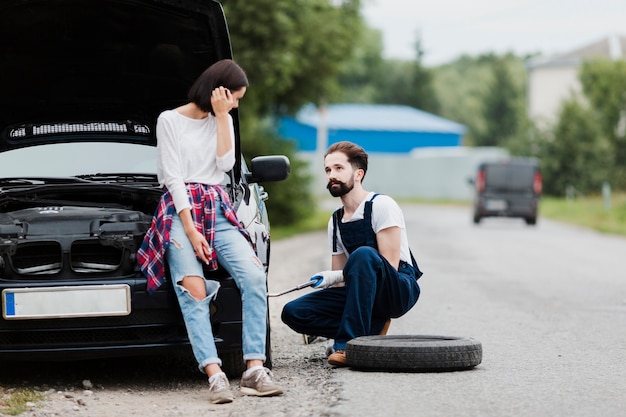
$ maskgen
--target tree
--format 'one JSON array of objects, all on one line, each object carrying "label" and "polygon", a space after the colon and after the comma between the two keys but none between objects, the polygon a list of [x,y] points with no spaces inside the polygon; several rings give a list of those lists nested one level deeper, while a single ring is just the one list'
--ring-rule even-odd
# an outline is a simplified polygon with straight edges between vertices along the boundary
[{"label": "tree", "polygon": [[382,77],[384,72],[384,61],[382,57],[383,46],[382,35],[380,31],[376,29],[372,29],[364,25],[361,25],[359,32],[355,33],[355,46],[353,50],[352,55],[348,61],[344,62],[339,78],[339,84],[341,87],[341,91],[337,98],[338,102],[361,103],[375,103],[379,88],[379,81]]},{"label": "tree", "polygon": [[605,136],[611,141],[614,149],[614,156],[615,172],[612,179],[614,186],[622,189],[626,189],[626,61],[595,60],[584,62],[581,69],[579,78],[583,87],[583,91],[598,119],[600,127]]},{"label": "tree", "polygon": [[433,71],[423,65],[424,52],[421,39],[418,38],[415,43],[415,60],[411,61],[397,60],[388,60],[384,62],[383,71],[377,86],[377,93],[374,98],[377,103],[396,104],[408,105],[432,113],[439,114],[440,110],[439,102],[433,86],[433,80],[434,76]]},{"label": "tree", "polygon": [[538,127],[532,120],[527,117],[522,117],[520,121],[516,133],[507,138],[501,145],[508,150],[511,155],[522,156],[541,157],[542,144],[547,140],[545,139],[553,133],[550,132],[546,132]]},{"label": "tree", "polygon": [[484,130],[477,135],[476,140],[476,145],[487,146],[501,146],[516,133],[519,126],[521,109],[519,105],[521,93],[511,74],[506,58],[498,58],[493,61],[491,66],[492,74],[492,80],[488,85],[486,93],[483,99],[483,108]]},{"label": "tree", "polygon": [[[439,66],[433,69],[434,78],[433,82],[434,90],[441,106],[441,116],[463,124],[469,128],[463,139],[466,145],[481,145],[489,122],[486,117],[484,100],[488,93],[488,89],[494,82],[493,63],[498,60],[504,60],[519,93],[525,91],[525,85],[526,71],[523,58],[510,54],[499,56],[492,54],[485,54],[477,56],[463,55],[451,62]],[[518,135],[505,141],[506,145],[518,148],[513,142],[517,137],[524,138],[522,130],[526,130],[523,122],[519,129]],[[524,114],[524,95],[520,93],[517,106],[519,114]]]},{"label": "tree", "polygon": [[268,211],[271,215],[272,225],[289,225],[308,217],[314,212],[316,207],[314,198],[309,185],[312,181],[309,171],[305,162],[296,157],[295,143],[277,137],[270,118],[249,120],[243,128],[247,133],[243,134],[245,151],[248,165],[253,156],[262,155],[287,155],[290,160],[290,175],[286,180],[275,183],[270,182],[262,184],[268,193],[269,197],[266,203]]},{"label": "tree", "polygon": [[329,0],[224,0],[223,5],[228,18],[235,59],[246,69],[251,85],[246,97],[246,108],[259,116],[296,111],[302,104],[310,102],[318,103],[331,100],[339,91],[338,75],[344,63],[351,55],[355,42],[353,34],[358,32],[363,23],[359,13],[360,0],[333,1]]},{"label": "tree", "polygon": [[558,121],[552,133],[544,143],[541,155],[541,167],[544,179],[544,190],[547,195],[564,196],[567,186],[572,186],[579,192],[584,194],[598,192],[601,188],[602,183],[609,178],[611,162],[611,146],[602,134],[594,113],[575,98],[571,98],[563,103],[559,115]]},{"label": "tree", "polygon": [[277,137],[272,125],[272,117],[297,110],[302,104],[311,102],[318,103],[329,100],[339,92],[338,75],[346,60],[350,57],[355,44],[354,33],[358,32],[363,24],[359,14],[360,0],[223,0],[223,6],[228,19],[234,58],[246,71],[251,84],[240,107],[242,147],[248,158],[264,154],[285,154],[291,161],[291,174],[287,180],[273,184],[263,184],[270,196],[266,204],[272,215],[272,224],[290,224],[311,214],[316,208],[310,190],[310,180],[303,161],[298,159],[294,145]]}]

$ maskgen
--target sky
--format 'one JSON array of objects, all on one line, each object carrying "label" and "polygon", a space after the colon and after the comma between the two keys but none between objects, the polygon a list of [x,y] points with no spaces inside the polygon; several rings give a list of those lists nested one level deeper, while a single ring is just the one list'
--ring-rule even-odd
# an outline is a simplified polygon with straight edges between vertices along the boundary
[{"label": "sky", "polygon": [[423,61],[425,65],[438,65],[449,62],[463,54],[476,55],[490,52],[501,53],[512,52],[521,56],[538,52],[545,56],[569,52],[611,35],[626,35],[626,0],[362,0],[362,11],[368,26],[382,30],[385,58],[415,59],[414,42],[420,36],[425,54]]}]

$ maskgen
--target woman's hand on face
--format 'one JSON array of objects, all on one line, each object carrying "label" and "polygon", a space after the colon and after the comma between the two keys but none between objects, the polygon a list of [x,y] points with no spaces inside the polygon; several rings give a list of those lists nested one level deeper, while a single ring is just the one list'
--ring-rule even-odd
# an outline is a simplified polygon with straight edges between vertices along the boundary
[{"label": "woman's hand on face", "polygon": [[230,90],[221,86],[214,89],[211,96],[211,102],[213,109],[215,115],[228,113],[234,106],[236,102],[231,93]]}]

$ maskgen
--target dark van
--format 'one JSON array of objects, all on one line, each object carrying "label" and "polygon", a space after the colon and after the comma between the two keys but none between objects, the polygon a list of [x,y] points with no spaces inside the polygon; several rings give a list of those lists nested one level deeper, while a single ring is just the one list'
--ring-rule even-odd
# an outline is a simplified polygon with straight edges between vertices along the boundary
[{"label": "dark van", "polygon": [[485,217],[514,217],[523,218],[528,225],[535,225],[537,220],[538,205],[542,189],[542,179],[538,160],[534,158],[513,158],[495,162],[486,162],[479,165],[474,183],[476,191],[473,210],[473,221],[476,225]]}]

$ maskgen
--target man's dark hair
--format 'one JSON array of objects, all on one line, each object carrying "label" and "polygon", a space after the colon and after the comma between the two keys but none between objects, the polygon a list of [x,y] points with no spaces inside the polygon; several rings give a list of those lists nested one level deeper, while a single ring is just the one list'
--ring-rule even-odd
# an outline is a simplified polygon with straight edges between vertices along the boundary
[{"label": "man's dark hair", "polygon": [[194,103],[203,111],[214,114],[211,102],[211,94],[215,88],[222,86],[234,92],[244,87],[248,87],[249,83],[246,75],[243,69],[231,59],[225,59],[217,62],[206,69],[197,79],[191,87],[188,93],[188,100]]},{"label": "man's dark hair", "polygon": [[368,166],[368,155],[363,148],[349,141],[342,141],[332,144],[325,153],[324,158],[332,153],[339,152],[344,153],[347,157],[349,162],[354,169],[362,169],[364,172],[363,177],[364,179]]}]

